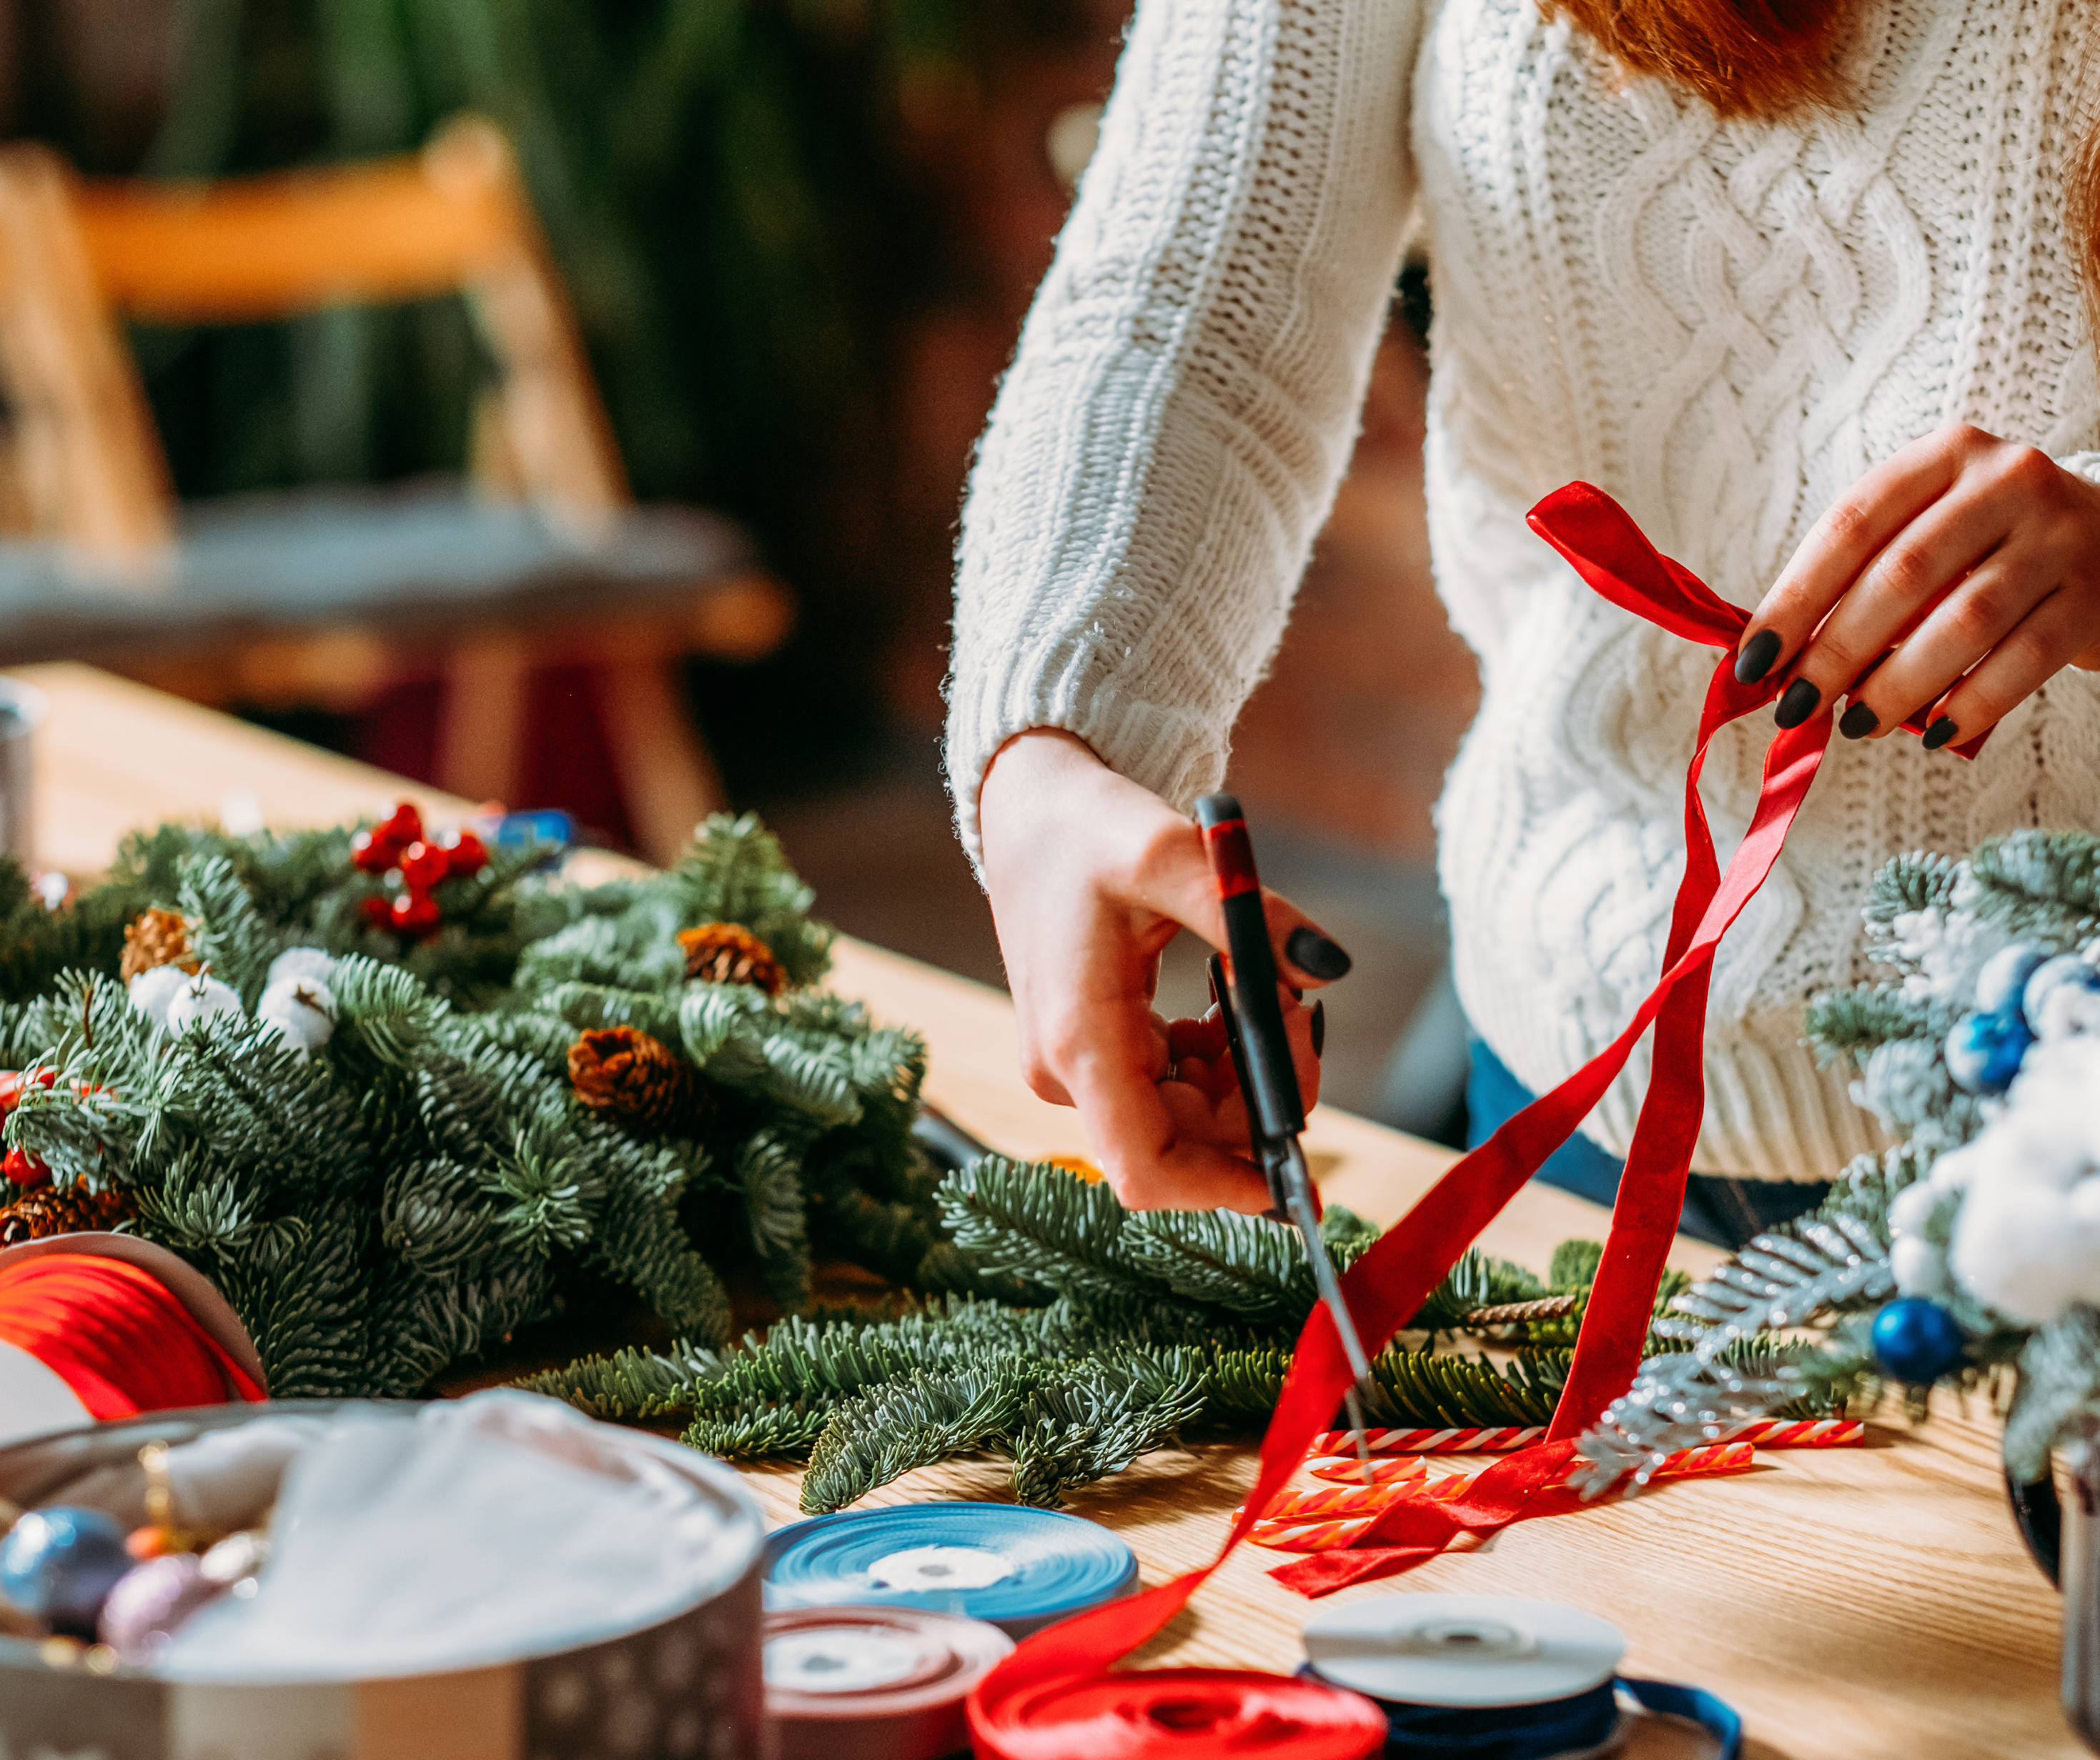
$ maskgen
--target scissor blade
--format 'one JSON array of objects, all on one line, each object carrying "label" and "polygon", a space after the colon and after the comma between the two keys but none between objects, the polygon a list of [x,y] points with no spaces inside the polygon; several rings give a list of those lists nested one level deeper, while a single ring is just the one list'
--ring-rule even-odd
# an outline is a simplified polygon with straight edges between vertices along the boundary
[{"label": "scissor blade", "polygon": [[1319,1297],[1330,1312],[1355,1379],[1346,1396],[1346,1404],[1365,1483],[1370,1483],[1370,1461],[1358,1388],[1370,1379],[1370,1365],[1352,1313],[1344,1298],[1313,1208],[1309,1172],[1299,1140],[1290,1137],[1273,1146],[1286,1210],[1302,1235]]}]

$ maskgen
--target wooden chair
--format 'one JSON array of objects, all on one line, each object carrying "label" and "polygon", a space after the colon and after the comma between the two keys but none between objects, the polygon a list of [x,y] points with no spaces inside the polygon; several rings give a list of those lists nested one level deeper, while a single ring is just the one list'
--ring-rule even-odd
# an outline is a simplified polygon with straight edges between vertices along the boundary
[{"label": "wooden chair", "polygon": [[[792,605],[731,522],[699,509],[635,506],[567,302],[504,138],[486,121],[456,120],[416,157],[199,186],[81,181],[49,150],[24,143],[0,149],[0,373],[11,413],[1,451],[0,662],[87,658],[200,701],[353,706],[403,680],[441,672],[446,684],[434,781],[467,798],[515,800],[526,739],[527,684],[536,667],[587,665],[624,805],[644,854],[665,860],[722,797],[713,766],[686,711],[677,662],[687,653],[755,659],[785,639]],[[403,301],[461,292],[501,375],[476,409],[467,484],[296,491],[179,505],[117,320],[130,315],[187,324],[240,322],[350,305]]]}]

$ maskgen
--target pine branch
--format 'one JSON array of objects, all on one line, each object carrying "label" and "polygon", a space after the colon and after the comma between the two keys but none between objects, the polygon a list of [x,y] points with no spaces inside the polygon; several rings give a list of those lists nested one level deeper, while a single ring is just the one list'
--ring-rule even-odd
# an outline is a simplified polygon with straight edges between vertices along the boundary
[{"label": "pine branch", "polygon": [[2029,1484],[2048,1475],[2049,1450],[2075,1441],[2089,1441],[2093,1412],[2100,1411],[2100,1311],[2081,1303],[2070,1307],[2061,1318],[2032,1332],[2018,1359],[2018,1384],[2005,1421],[2002,1444],[2006,1469],[2016,1480]]},{"label": "pine branch", "polygon": [[1573,1353],[1566,1350],[1525,1351],[1513,1358],[1507,1375],[1485,1358],[1390,1349],[1372,1362],[1372,1385],[1366,1390],[1365,1415],[1377,1423],[1398,1428],[1535,1426],[1550,1420]]},{"label": "pine branch", "polygon": [[987,1269],[1018,1275],[1071,1297],[1134,1297],[1150,1303],[1172,1296],[1171,1289],[1133,1256],[1122,1238],[1127,1215],[1105,1184],[1093,1184],[1053,1164],[1020,1164],[992,1155],[946,1178],[938,1193],[951,1234],[959,1247],[974,1254]]},{"label": "pine branch", "polygon": [[1467,1316],[1476,1309],[1536,1299],[1548,1294],[1547,1286],[1536,1274],[1509,1261],[1491,1257],[1470,1247],[1409,1322],[1409,1330],[1439,1333],[1457,1331],[1464,1326]]},{"label": "pine branch", "polygon": [[1943,1001],[1906,996],[1899,985],[1878,985],[1820,992],[1811,1001],[1805,1019],[1805,1031],[1827,1063],[1840,1053],[1860,1054],[1892,1041],[1916,1039],[1943,1041],[1961,1010]]},{"label": "pine branch", "polygon": [[182,865],[179,895],[182,913],[192,923],[192,948],[217,978],[239,992],[245,1006],[252,1008],[261,992],[269,963],[280,949],[280,939],[262,917],[232,863],[223,856],[193,856]]},{"label": "pine branch", "polygon": [[2024,830],[1985,843],[1965,865],[1976,891],[1973,909],[1977,917],[2001,928],[2011,939],[2036,943],[2052,953],[2076,948],[2100,933],[2100,838],[2085,832]]},{"label": "pine branch", "polygon": [[814,1444],[801,1485],[801,1507],[811,1515],[842,1509],[909,1471],[973,1450],[1017,1425],[1036,1391],[1057,1373],[1058,1366],[1015,1352],[999,1352],[951,1368],[937,1377],[917,1371],[882,1385],[868,1395],[836,1405]]},{"label": "pine branch", "polygon": [[511,1384],[525,1390],[565,1401],[592,1418],[615,1421],[638,1421],[681,1415],[693,1410],[698,1384],[720,1371],[720,1359],[715,1353],[680,1340],[663,1353],[641,1349],[621,1349],[609,1357],[593,1354],[563,1367],[526,1376]]},{"label": "pine branch", "polygon": [[1317,1296],[1303,1241],[1295,1229],[1230,1211],[1138,1212],[1127,1216],[1118,1243],[1132,1264],[1173,1294],[1255,1323],[1291,1325],[1302,1322]]},{"label": "pine branch", "polygon": [[1898,915],[1946,907],[1954,888],[1957,865],[1950,858],[1930,851],[1906,852],[1886,863],[1874,874],[1864,913],[1870,925],[1886,930]]},{"label": "pine branch", "polygon": [[1168,1441],[1204,1410],[1207,1371],[1202,1352],[1176,1349],[1158,1353],[1134,1350],[1107,1352],[1088,1359],[1073,1375],[1040,1386],[1026,1401],[1000,1446],[1013,1462],[1012,1485],[1017,1503],[1054,1507],[1066,1490],[1125,1470],[1140,1455]]}]

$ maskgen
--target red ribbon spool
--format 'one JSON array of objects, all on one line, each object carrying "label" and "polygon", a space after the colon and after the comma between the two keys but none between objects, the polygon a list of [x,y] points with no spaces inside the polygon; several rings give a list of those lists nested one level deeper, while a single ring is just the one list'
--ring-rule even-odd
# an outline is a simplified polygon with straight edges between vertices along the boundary
[{"label": "red ribbon spool", "polygon": [[99,1254],[60,1252],[20,1258],[0,1268],[0,1340],[18,1346],[60,1376],[95,1419],[106,1420],[150,1411],[265,1398],[262,1388],[241,1363],[152,1273],[126,1260]]},{"label": "red ribbon spool", "polygon": [[995,1672],[970,1701],[974,1751],[987,1760],[1233,1760],[1250,1753],[1288,1754],[1294,1760],[1362,1760],[1383,1750],[1389,1731],[1386,1714],[1366,1698],[1311,1680],[1239,1670],[1182,1669],[1028,1678],[1010,1661]]},{"label": "red ribbon spool", "polygon": [[[1830,706],[1771,741],[1753,822],[1723,874],[1697,785],[1707,750],[1720,728],[1774,700],[1777,679],[1745,685],[1733,676],[1734,652],[1749,620],[1680,565],[1657,552],[1622,508],[1600,490],[1578,482],[1554,492],[1530,511],[1529,523],[1604,598],[1675,635],[1723,649],[1710,684],[1684,791],[1686,869],[1675,902],[1661,978],[1617,1040],[1567,1080],[1509,1120],[1484,1144],[1462,1158],[1343,1276],[1343,1287],[1367,1349],[1381,1351],[1486,1226],[1599,1101],[1652,1023],[1657,1028],[1650,1077],[1570,1371],[1546,1440],[1491,1464],[1458,1499],[1396,1501],[1350,1547],[1300,1559],[1271,1573],[1308,1596],[1397,1573],[1438,1555],[1459,1533],[1491,1533],[1519,1520],[1582,1507],[1569,1492],[1541,1497],[1567,1469],[1579,1438],[1637,1370],[1704,1111],[1703,1037],[1710,963],[1721,938],[1769,874],[1832,737]],[[1247,1533],[1323,1432],[1353,1379],[1330,1316],[1321,1305],[1309,1313],[1260,1451],[1260,1472],[1214,1563],[1128,1600],[1077,1616],[1029,1639],[982,1684],[970,1702],[977,1753],[999,1760],[1089,1752],[1109,1760],[1153,1751],[1117,1744],[1107,1705],[1142,1692],[1149,1675],[1101,1673],[1162,1627]],[[1101,1695],[1100,1735],[1091,1749],[1040,1741],[1012,1727],[1031,1707]],[[1272,1676],[1224,1677],[1268,1687]],[[1973,757],[1983,737],[1954,748]]]}]

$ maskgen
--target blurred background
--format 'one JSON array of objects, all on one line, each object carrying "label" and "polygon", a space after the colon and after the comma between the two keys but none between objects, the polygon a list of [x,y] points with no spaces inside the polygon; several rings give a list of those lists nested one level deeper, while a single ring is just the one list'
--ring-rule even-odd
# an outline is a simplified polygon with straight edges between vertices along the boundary
[{"label": "blurred background", "polygon": [[[297,171],[416,152],[463,112],[488,119],[507,139],[636,504],[711,508],[738,527],[792,616],[774,635],[674,653],[674,697],[728,803],[762,812],[818,891],[820,911],[850,932],[995,984],[1001,978],[990,919],[951,831],[938,762],[952,542],[968,455],[1092,143],[1126,16],[1122,0],[0,0],[0,139],[51,147],[92,191]],[[1430,587],[1420,493],[1423,312],[1418,284],[1394,304],[1351,475],[1320,546],[1282,653],[1238,730],[1233,781],[1253,813],[1267,879],[1296,896],[1357,957],[1357,970],[1330,998],[1329,1098],[1421,1130],[1447,1129],[1454,1022],[1433,1003],[1444,952],[1429,810],[1476,697],[1472,669]],[[310,300],[289,315],[190,322],[148,309],[116,310],[177,508],[266,507],[315,484],[412,486],[479,457],[479,410],[516,363],[495,359],[470,292],[372,303]],[[117,642],[69,635],[66,650],[351,755],[448,786],[447,728],[481,675],[400,638],[369,607],[320,644]],[[646,827],[620,785],[617,714],[543,620],[530,661],[508,686],[526,735],[509,777],[512,806],[564,807],[600,842],[649,851]],[[19,452],[38,407],[0,321],[0,357]],[[1196,961],[1176,957],[1169,1002],[1198,1002]],[[38,540],[34,511],[0,509],[18,544]]]}]

